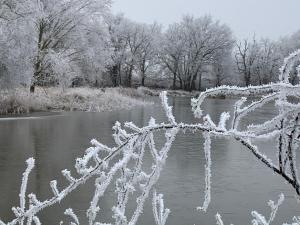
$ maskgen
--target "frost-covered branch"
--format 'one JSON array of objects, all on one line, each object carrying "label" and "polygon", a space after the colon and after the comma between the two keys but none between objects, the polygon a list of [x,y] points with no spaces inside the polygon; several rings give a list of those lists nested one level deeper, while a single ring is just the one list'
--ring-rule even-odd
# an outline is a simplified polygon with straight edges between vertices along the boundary
[{"label": "frost-covered branch", "polygon": [[[300,51],[297,50],[284,60],[284,64],[280,71],[279,78],[279,82],[260,86],[238,87],[223,86],[221,87],[210,89],[200,94],[198,98],[192,100],[192,106],[195,116],[206,121],[208,117],[203,117],[203,113],[202,104],[207,97],[222,95],[236,97],[244,96],[234,104],[231,127],[226,128],[222,120],[222,113],[220,122],[223,130],[228,131],[223,133],[225,137],[228,133],[250,150],[256,158],[257,158],[276,173],[282,176],[286,181],[292,185],[298,195],[300,195],[300,188],[297,167],[296,156],[295,156],[299,138],[298,123],[300,111],[299,102],[299,95],[300,93],[299,84],[293,86],[289,81],[289,75],[294,65],[298,62],[300,55]],[[250,124],[245,128],[240,128],[239,123],[251,113],[267,105],[272,103],[278,114],[273,117],[269,118],[265,121],[254,125]],[[278,164],[274,164],[266,155],[259,151],[259,149],[252,141],[258,138],[273,139],[278,139],[278,149],[277,160]],[[250,102],[245,96],[249,95],[260,98]],[[229,117],[227,112],[223,112],[227,119]],[[211,120],[210,124],[215,123]]]},{"label": "frost-covered branch", "polygon": [[157,195],[156,190],[154,190],[153,194],[153,198],[152,202],[154,218],[155,218],[156,225],[165,225],[170,211],[167,207],[165,210],[164,205],[163,195],[161,194]]},{"label": "frost-covered branch", "polygon": [[206,212],[211,200],[211,159],[211,138],[209,133],[204,131],[203,136],[205,140],[204,145],[204,149],[206,161],[205,170],[205,199],[202,207],[199,207],[196,209],[200,210],[204,210],[202,211]]},{"label": "frost-covered branch", "polygon": [[[27,160],[27,168],[23,175],[20,194],[20,206],[12,209],[16,218],[7,223],[0,221],[0,225],[31,224],[40,224],[38,213],[46,208],[59,203],[68,195],[88,180],[95,179],[95,191],[87,213],[88,225],[95,225],[108,224],[99,222],[99,218],[101,199],[105,194],[109,185],[115,182],[116,203],[112,208],[112,216],[115,225],[136,225],[140,216],[143,212],[144,205],[159,179],[174,141],[178,132],[192,131],[202,133],[204,138],[205,168],[205,190],[204,203],[199,209],[207,211],[211,198],[211,137],[231,138],[237,141],[253,154],[260,162],[280,176],[294,188],[298,196],[300,196],[300,189],[296,151],[299,147],[300,137],[299,123],[300,109],[299,97],[300,93],[300,86],[287,83],[286,78],[278,83],[259,86],[242,87],[221,87],[208,90],[200,94],[198,98],[192,100],[192,107],[195,115],[201,122],[190,124],[176,122],[172,109],[168,104],[167,93],[162,91],[160,98],[168,123],[156,123],[155,119],[151,118],[147,126],[139,127],[132,122],[126,122],[123,127],[119,122],[115,123],[113,136],[115,143],[115,147],[110,147],[95,140],[91,141],[92,147],[88,148],[83,157],[77,159],[75,165],[77,175],[72,175],[69,170],[63,170],[62,174],[69,183],[66,187],[59,186],[56,180],[50,181],[50,187],[53,193],[51,198],[44,200],[39,200],[34,193],[28,195],[28,204],[26,204],[26,192],[29,174],[34,166],[34,159]],[[208,96],[224,95],[239,96],[252,95],[261,96],[251,102],[244,97],[237,101],[233,108],[232,116],[229,112],[220,113],[219,121],[213,121],[209,114],[203,117],[202,104]],[[251,113],[265,106],[267,104],[273,104],[278,114],[254,125],[239,126],[240,122]],[[153,211],[156,223],[160,225],[165,225],[169,211],[164,209],[162,196],[154,193],[153,202]],[[254,141],[262,139],[278,139],[276,159],[275,163],[261,151]],[[270,201],[271,214],[268,220],[255,211],[253,213],[253,225],[270,225],[274,219],[279,206],[283,200],[282,195],[277,203]],[[299,50],[286,60],[281,76],[286,77],[295,60],[300,54]],[[161,149],[157,149],[154,136],[155,132],[165,132],[166,141]],[[136,206],[132,214],[126,211],[128,200],[136,195]],[[144,168],[143,161],[147,150],[152,156],[152,164],[150,168]],[[73,210],[69,209],[64,213],[73,219],[73,224],[79,225],[79,220]],[[217,214],[216,218],[219,225],[224,225],[221,216]],[[232,124],[228,123],[231,116]],[[297,225],[299,220],[295,219]]]},{"label": "frost-covered branch", "polygon": [[[251,214],[253,216],[252,225],[271,225],[275,218],[279,207],[283,202],[284,200],[284,195],[282,194],[280,194],[277,203],[273,203],[275,202],[271,200],[268,202],[269,207],[271,208],[271,212],[268,220],[267,218],[266,220],[265,216],[264,216],[256,211],[252,211]],[[216,217],[217,225],[224,225],[221,215],[218,213],[217,212]],[[291,225],[298,225],[298,223],[294,223]],[[287,224],[282,224],[285,225],[289,225]]]},{"label": "frost-covered branch", "polygon": [[[93,147],[88,148],[84,156],[76,160],[75,168],[80,177],[72,176],[69,170],[63,170],[62,174],[70,184],[64,188],[59,188],[56,180],[50,181],[50,186],[53,193],[53,197],[44,201],[38,200],[35,194],[29,194],[31,204],[28,209],[21,210],[15,209],[16,213],[16,218],[7,224],[11,225],[16,224],[20,224],[24,221],[31,222],[41,210],[51,206],[60,202],[69,194],[79,186],[83,184],[88,180],[95,177],[95,192],[90,207],[87,212],[87,216],[90,224],[95,224],[96,217],[100,209],[99,204],[100,198],[104,195],[107,188],[119,172],[121,174],[120,178],[116,179],[116,189],[118,197],[117,205],[113,209],[113,213],[115,220],[115,224],[129,224],[133,225],[137,223],[139,217],[143,210],[144,204],[150,193],[153,187],[160,177],[160,173],[165,163],[174,140],[178,132],[187,130],[208,132],[213,131],[215,135],[224,133],[224,131],[211,126],[211,124],[186,124],[182,123],[178,124],[171,118],[174,118],[171,108],[167,103],[167,98],[166,93],[162,93],[161,97],[167,117],[170,123],[165,123],[157,124],[154,119],[149,120],[149,125],[139,129],[134,123],[125,123],[126,130],[122,128],[118,121],[114,127],[115,131],[113,135],[117,146],[111,148],[95,140],[91,141]],[[140,195],[137,200],[137,204],[136,209],[129,220],[125,214],[126,206],[128,201],[129,193],[141,191]],[[143,156],[147,147],[153,157],[152,171],[148,174],[142,170]],[[165,130],[166,141],[164,146],[160,150],[156,150],[153,132]],[[24,174],[23,180],[27,180],[29,168]],[[129,167],[129,162],[135,162],[133,167]],[[117,160],[117,163],[109,163],[113,160]],[[106,156],[101,158],[100,154],[106,154]],[[207,166],[208,171],[209,163]]]}]

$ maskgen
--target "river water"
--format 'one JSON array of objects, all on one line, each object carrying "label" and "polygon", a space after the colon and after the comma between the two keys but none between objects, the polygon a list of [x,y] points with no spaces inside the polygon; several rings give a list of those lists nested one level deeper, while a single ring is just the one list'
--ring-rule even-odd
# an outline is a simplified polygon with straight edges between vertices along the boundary
[{"label": "river water", "polygon": [[[225,224],[245,225],[251,223],[251,211],[255,209],[268,217],[270,211],[267,205],[269,199],[277,200],[280,193],[285,193],[286,199],[280,209],[274,225],[290,222],[293,216],[300,215],[299,205],[294,197],[294,193],[289,185],[259,162],[246,149],[236,142],[231,140],[213,139],[212,162],[212,202],[206,214],[196,211],[196,207],[202,205],[204,197],[204,169],[205,159],[202,145],[203,141],[201,134],[181,133],[174,143],[164,170],[156,187],[158,192],[164,194],[165,204],[171,211],[167,224],[172,225],[209,225],[216,224],[214,216],[218,211],[222,216]],[[18,195],[26,159],[33,156],[36,160],[36,166],[30,177],[29,192],[36,193],[39,199],[44,199],[51,196],[49,182],[54,179],[58,180],[58,187],[62,187],[66,183],[60,174],[60,170],[73,168],[76,157],[83,155],[85,150],[89,145],[89,140],[94,138],[109,145],[113,144],[111,128],[116,121],[133,121],[140,126],[146,125],[152,115],[158,122],[166,120],[159,103],[155,99],[155,104],[134,109],[109,112],[92,113],[82,112],[72,112],[57,114],[30,114],[30,118],[16,119],[0,119],[0,218],[7,222],[14,218],[10,207],[19,205]],[[92,179],[74,192],[58,205],[47,209],[40,213],[40,218],[43,224],[50,225],[59,224],[60,220],[69,221],[63,214],[65,209],[71,207],[80,216],[81,224],[86,224],[85,213],[93,194],[94,187]],[[174,111],[177,121],[189,122],[195,122],[190,108],[190,98],[170,98],[170,104],[174,106]],[[224,111],[229,111],[235,100],[227,99],[209,99],[205,105],[206,110],[215,120]],[[105,196],[101,201],[100,222],[111,222],[111,207],[116,201],[113,190],[110,188]],[[255,119],[263,120],[271,116],[275,113],[272,106],[268,106],[258,112],[252,114],[245,119],[249,122]],[[151,202],[146,204],[144,212],[137,225],[154,225]],[[275,153],[275,140],[260,144],[262,150],[270,155]],[[158,142],[162,142],[165,137],[161,136],[156,137]],[[146,163],[151,158],[146,158]],[[134,207],[131,202],[130,208]]]}]

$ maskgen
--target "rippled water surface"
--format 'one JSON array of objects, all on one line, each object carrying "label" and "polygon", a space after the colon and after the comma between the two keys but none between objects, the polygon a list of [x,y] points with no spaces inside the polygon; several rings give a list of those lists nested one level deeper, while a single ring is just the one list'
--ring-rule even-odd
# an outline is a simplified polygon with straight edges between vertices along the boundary
[{"label": "rippled water surface", "polygon": [[[278,216],[274,224],[282,224],[282,222],[291,222],[292,215],[300,215],[299,206],[289,185],[285,184],[281,178],[263,166],[244,148],[239,144],[231,140],[213,139],[212,165],[212,202],[207,213],[198,212],[194,209],[202,203],[204,196],[204,167],[205,161],[202,144],[203,140],[201,134],[197,133],[193,134],[180,134],[174,143],[165,168],[156,187],[159,192],[164,194],[165,205],[172,210],[167,225],[206,225],[215,224],[214,215],[218,212],[222,214],[225,224],[233,223],[239,225],[251,224],[251,210],[255,209],[265,215],[269,215],[269,209],[266,202],[270,199],[276,200],[281,191],[286,195],[286,200],[280,209]],[[152,115],[158,122],[166,120],[161,108],[158,102],[156,104],[129,110],[96,113],[74,112],[58,114],[35,114],[25,119],[12,118],[8,119],[0,119],[0,218],[8,221],[14,217],[10,207],[19,205],[18,194],[26,159],[33,156],[36,160],[36,167],[30,176],[29,192],[35,192],[41,200],[51,196],[49,182],[54,179],[58,180],[59,187],[66,184],[59,172],[64,168],[72,169],[77,156],[81,156],[89,145],[89,140],[95,138],[109,145],[113,144],[111,128],[117,120],[121,122],[133,121],[140,126],[146,125]],[[94,186],[92,180],[67,197],[60,205],[52,207],[42,212],[40,217],[43,224],[50,225],[59,224],[59,221],[65,219],[63,213],[66,208],[72,207],[81,218],[82,224],[86,224],[85,213],[93,194]],[[195,121],[191,112],[189,98],[172,98],[169,103],[174,106],[175,115],[178,121],[191,122]],[[213,119],[217,119],[221,111],[229,111],[234,101],[229,99],[209,99],[205,105],[206,111],[212,114]],[[102,218],[101,222],[111,222],[111,208],[115,203],[114,192],[110,188],[107,194],[101,201],[101,209],[99,217]],[[273,115],[275,111],[271,105],[247,117],[247,122],[255,119],[263,120]],[[148,203],[137,225],[149,225],[154,224],[150,202]],[[261,144],[261,150],[270,155],[275,153],[275,140]],[[158,135],[157,140],[159,144],[163,141],[163,135]],[[150,161],[150,157],[146,157],[146,162]],[[134,206],[132,201],[130,208]]]}]

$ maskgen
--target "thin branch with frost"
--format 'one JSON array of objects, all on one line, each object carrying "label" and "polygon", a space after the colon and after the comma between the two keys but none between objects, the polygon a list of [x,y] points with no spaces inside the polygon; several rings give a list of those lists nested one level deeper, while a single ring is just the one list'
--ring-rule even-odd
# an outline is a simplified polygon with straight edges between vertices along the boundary
[{"label": "thin branch with frost", "polygon": [[170,213],[170,211],[167,207],[165,210],[164,205],[163,195],[162,194],[158,194],[158,196],[155,189],[153,192],[153,198],[152,203],[153,213],[156,224],[157,225],[165,225],[168,217]]},{"label": "thin branch with frost", "polygon": [[[296,149],[298,145],[298,119],[300,112],[299,101],[298,97],[300,92],[299,85],[293,85],[289,83],[289,74],[293,66],[297,62],[300,57],[300,51],[298,50],[285,59],[284,65],[280,71],[279,78],[280,82],[276,83],[258,86],[240,87],[232,87],[226,86],[210,89],[200,94],[198,98],[192,100],[192,105],[195,116],[201,119],[203,114],[202,104],[207,97],[220,95],[243,96],[251,94],[255,96],[263,95],[261,98],[250,103],[247,103],[247,99],[244,97],[237,101],[234,107],[232,121],[232,125],[229,131],[233,137],[245,146],[262,162],[276,173],[282,176],[286,181],[292,185],[298,195],[300,195],[300,187],[296,163]],[[247,126],[246,129],[240,130],[239,125],[240,121],[252,112],[273,102],[279,114],[262,123]],[[263,138],[269,139],[276,138],[279,137],[278,152],[277,157],[278,165],[273,164],[266,155],[259,151],[257,146],[252,143],[252,139]],[[206,121],[211,117],[205,116],[202,121]],[[222,126],[222,130],[227,130],[226,127]],[[223,136],[228,135],[228,132],[224,132]],[[294,97],[294,100],[289,100],[289,97]],[[210,118],[209,123],[213,124]]]},{"label": "thin branch with frost", "polygon": [[282,225],[300,225],[300,217],[294,217],[293,219],[293,223],[291,224],[286,224],[286,223]]},{"label": "thin branch with frost", "polygon": [[168,101],[167,95],[167,91],[166,93],[165,91],[161,93],[160,96],[163,108],[170,123],[172,124],[176,124],[175,118],[172,112],[172,107],[169,106],[167,101]]},{"label": "thin branch with frost", "polygon": [[203,111],[201,107],[205,99],[209,97],[224,96],[231,96],[231,97],[235,96],[239,97],[240,96],[257,96],[262,95],[279,92],[283,90],[286,91],[286,95],[295,96],[297,96],[296,97],[300,95],[300,85],[295,85],[283,83],[279,82],[280,83],[274,83],[258,86],[239,87],[235,86],[222,86],[215,88],[208,89],[207,91],[200,93],[199,97],[197,98],[192,99],[191,105],[194,113],[195,117],[200,118],[203,116]]},{"label": "thin branch with frost", "polygon": [[224,225],[224,223],[223,223],[221,215],[218,213],[217,213],[215,217],[217,222],[217,225]]},{"label": "thin branch with frost", "polygon": [[72,218],[74,222],[71,222],[71,225],[77,225],[81,224],[79,222],[79,220],[77,216],[73,211],[73,209],[69,208],[65,210],[64,214],[71,217]]},{"label": "thin branch with frost", "polygon": [[211,200],[211,138],[209,133],[204,131],[203,136],[205,140],[204,143],[204,149],[206,162],[205,169],[205,199],[202,207],[198,207],[197,209],[206,212]]},{"label": "thin branch with frost", "polygon": [[[271,213],[270,214],[269,219],[267,219],[262,215],[256,211],[252,211],[251,215],[254,217],[252,221],[252,225],[271,225],[275,218],[279,207],[283,202],[284,200],[284,195],[282,194],[280,194],[277,203],[274,203],[274,201],[270,200],[268,203],[271,209]],[[215,217],[216,217],[217,225],[224,225],[221,215],[218,212]],[[287,224],[282,224],[285,225],[289,225]],[[295,225],[297,224],[293,224],[291,225]]]},{"label": "thin branch with frost", "polygon": [[285,83],[289,83],[290,73],[294,64],[300,59],[300,48],[292,53],[287,57],[284,59],[284,63],[280,70],[279,80],[285,82]]},{"label": "thin branch with frost", "polygon": [[20,194],[20,208],[23,212],[25,208],[25,206],[26,201],[25,197],[27,186],[28,181],[28,177],[30,173],[34,167],[34,162],[36,161],[32,158],[31,158],[26,161],[27,165],[27,169],[25,171],[23,175],[21,187]]},{"label": "thin branch with frost", "polygon": [[[20,207],[13,207],[12,209],[14,213],[17,217],[21,215],[25,211],[26,199],[26,193],[28,181],[28,178],[30,173],[34,167],[35,160],[33,158],[29,158],[26,162],[27,163],[27,167],[24,173],[23,174],[21,187],[19,196],[20,198]],[[23,224],[24,222],[24,220],[22,220],[21,219],[20,224]]]},{"label": "thin branch with frost", "polygon": [[268,203],[269,207],[270,205],[271,211],[270,216],[268,220],[262,215],[256,211],[252,211],[252,213],[251,213],[254,218],[252,221],[252,224],[255,225],[270,225],[274,220],[279,207],[283,202],[284,200],[284,195],[280,193],[279,198],[276,204],[271,200]]}]

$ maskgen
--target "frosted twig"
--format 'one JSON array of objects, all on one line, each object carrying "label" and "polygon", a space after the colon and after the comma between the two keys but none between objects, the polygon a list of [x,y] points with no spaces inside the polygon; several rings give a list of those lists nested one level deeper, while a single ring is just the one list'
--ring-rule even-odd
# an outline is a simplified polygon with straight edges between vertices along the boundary
[{"label": "frosted twig", "polygon": [[170,123],[172,124],[176,124],[175,118],[172,111],[172,107],[168,105],[167,91],[163,91],[160,95],[161,100],[163,108]]},{"label": "frosted twig", "polygon": [[20,194],[20,208],[24,213],[26,201],[25,194],[26,196],[26,191],[27,187],[28,179],[30,173],[34,167],[35,160],[33,158],[29,158],[26,162],[27,163],[27,167],[24,173],[23,174],[21,187]]},{"label": "frosted twig", "polygon": [[203,135],[205,141],[204,142],[204,149],[206,162],[205,167],[205,199],[202,207],[197,207],[197,209],[206,212],[211,200],[211,138],[209,133],[208,132],[204,132]]},{"label": "frosted twig", "polygon": [[218,213],[217,213],[215,217],[217,221],[217,225],[224,225],[224,223],[223,223],[221,215]]},{"label": "frosted twig", "polygon": [[[164,208],[164,204],[163,195],[161,194],[157,195],[156,190],[154,190],[153,193],[153,197],[152,204],[153,214],[155,219],[156,225],[165,225],[168,217],[170,213],[170,210]],[[157,205],[158,204],[160,205]]]},{"label": "frosted twig", "polygon": [[71,217],[74,221],[76,225],[79,225],[79,220],[77,216],[73,211],[73,209],[69,208],[65,210],[64,214]]}]

